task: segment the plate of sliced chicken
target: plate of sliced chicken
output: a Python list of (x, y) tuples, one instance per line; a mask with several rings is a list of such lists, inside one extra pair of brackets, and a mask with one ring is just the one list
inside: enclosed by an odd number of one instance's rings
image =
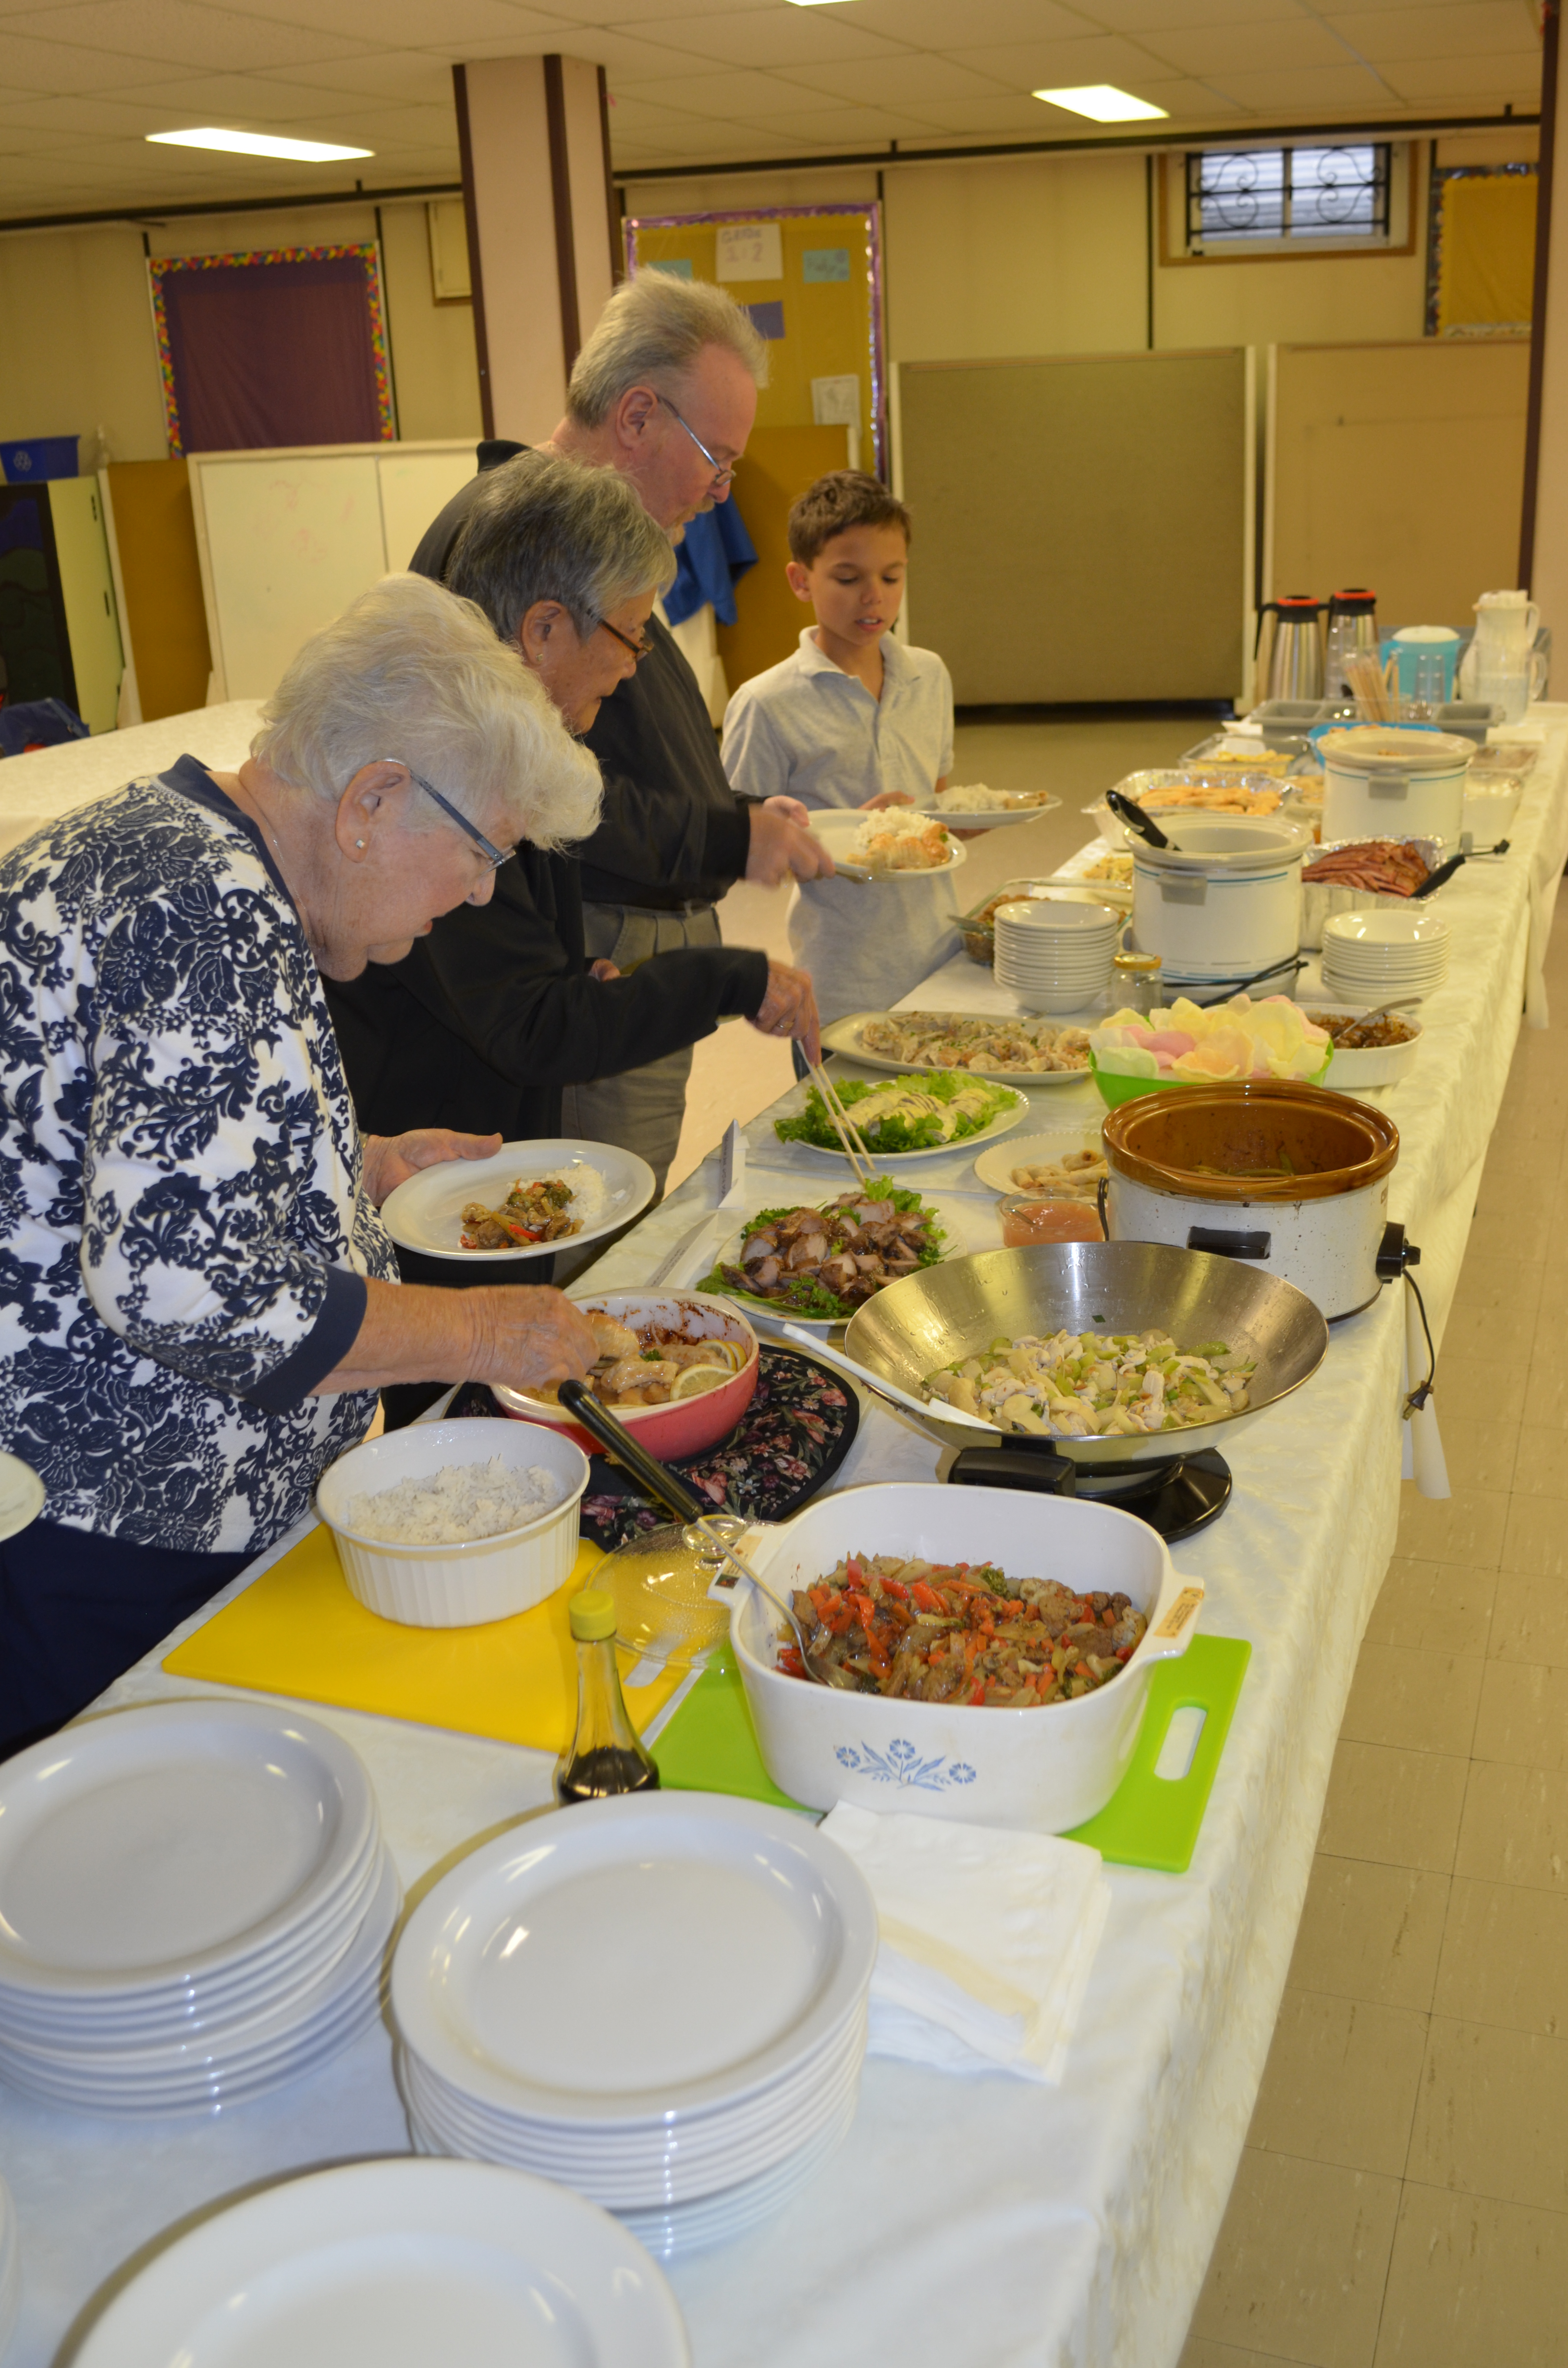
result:
[[(755, 1305), (825, 1335), (886, 1284), (946, 1258), (1000, 1245), (1000, 1232), (990, 1214), (909, 1190), (881, 1176), (867, 1186), (819, 1201), (785, 1200), (758, 1211), (722, 1245), (712, 1271), (699, 1288), (729, 1296), (743, 1307)], [(968, 1238), (978, 1224), (985, 1238)]]

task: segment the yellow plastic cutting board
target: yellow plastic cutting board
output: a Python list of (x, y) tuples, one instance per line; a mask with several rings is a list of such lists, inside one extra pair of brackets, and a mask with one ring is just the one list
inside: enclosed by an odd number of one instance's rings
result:
[[(570, 1595), (588, 1580), (601, 1550), (584, 1541), (570, 1580), (547, 1601), (511, 1619), (464, 1629), (426, 1630), (385, 1621), (362, 1607), (348, 1591), (330, 1531), (319, 1525), (249, 1588), (165, 1659), (163, 1668), (183, 1678), (255, 1689), (558, 1752), (570, 1741), (576, 1715), (576, 1661), (565, 1608)], [(646, 1685), (625, 1688), (628, 1709), (640, 1733), (669, 1699), (686, 1672), (676, 1669)], [(631, 1664), (620, 1656), (623, 1679)]]

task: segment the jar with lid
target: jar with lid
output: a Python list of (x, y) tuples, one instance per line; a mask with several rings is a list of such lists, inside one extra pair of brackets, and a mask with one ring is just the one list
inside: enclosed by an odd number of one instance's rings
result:
[(1160, 955), (1123, 951), (1113, 957), (1112, 991), (1121, 998), (1121, 1007), (1147, 1016), (1161, 1003), (1163, 992), (1163, 962)]

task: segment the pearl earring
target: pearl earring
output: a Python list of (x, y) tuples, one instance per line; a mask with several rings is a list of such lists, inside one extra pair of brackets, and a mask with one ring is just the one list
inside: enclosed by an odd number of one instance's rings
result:
[(358, 848), (363, 849), (366, 842), (361, 838), (358, 838), (355, 843)]

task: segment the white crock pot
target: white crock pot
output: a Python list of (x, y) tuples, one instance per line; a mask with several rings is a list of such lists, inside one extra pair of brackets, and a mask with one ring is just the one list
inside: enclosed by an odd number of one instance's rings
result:
[(1463, 823), (1466, 781), (1475, 746), (1460, 735), (1369, 723), (1325, 734), (1318, 747), (1324, 769), (1323, 842), (1384, 837), (1423, 837), (1438, 841), (1447, 852), (1457, 852)]
[(1139, 843), (1133, 849), (1133, 938), (1138, 951), (1160, 956), (1167, 982), (1240, 982), (1290, 961), (1297, 952), (1301, 933), (1302, 862), (1313, 844), (1309, 827), (1277, 817), (1246, 820), (1183, 814), (1161, 822), (1176, 844), (1162, 850)]
[(744, 1587), (732, 1610), (732, 1637), (762, 1760), (772, 1781), (798, 1803), (826, 1810), (841, 1799), (864, 1807), (991, 1826), (1064, 1832), (1106, 1805), (1127, 1770), (1142, 1720), (1153, 1667), (1184, 1653), (1198, 1622), (1202, 1587), (1177, 1577), (1164, 1541), (1136, 1517), (1100, 1504), (996, 1488), (893, 1483), (835, 1490), (749, 1543), (748, 1554), (760, 1577), (782, 1595), (826, 1576), (847, 1553), (917, 1554), (937, 1563), (994, 1563), (1011, 1577), (1056, 1577), (1082, 1590), (1124, 1591), (1149, 1618), (1149, 1627), (1119, 1679), (1075, 1701), (1029, 1709), (935, 1703), (827, 1688), (778, 1672), (774, 1642), (783, 1623), (767, 1600)]
[(1398, 1156), (1398, 1130), (1381, 1110), (1313, 1086), (1270, 1080), (1174, 1089), (1139, 1098), (1110, 1111), (1102, 1133), (1109, 1176), (1104, 1199), (1110, 1238), (1158, 1242), (1234, 1258), (1294, 1284), (1332, 1321), (1369, 1305), (1382, 1287), (1376, 1264), (1388, 1218), (1389, 1178)]

